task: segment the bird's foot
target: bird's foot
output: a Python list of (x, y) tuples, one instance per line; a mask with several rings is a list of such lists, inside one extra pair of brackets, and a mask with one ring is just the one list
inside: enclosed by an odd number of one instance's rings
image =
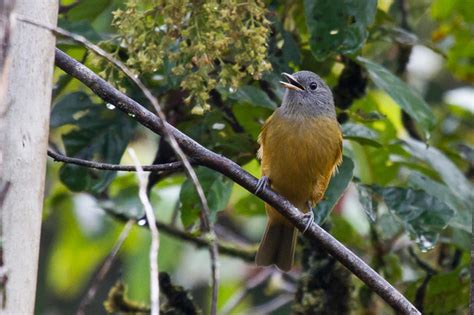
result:
[(307, 231), (310, 226), (314, 223), (314, 214), (311, 208), (311, 206), (309, 212), (305, 213), (303, 217), (304, 217), (304, 220), (307, 220), (305, 227), (305, 228), (302, 233), (303, 234)]
[(264, 190), (268, 185), (269, 183), (269, 178), (266, 176), (262, 176), (258, 181), (256, 191), (255, 189), (255, 194), (257, 194)]

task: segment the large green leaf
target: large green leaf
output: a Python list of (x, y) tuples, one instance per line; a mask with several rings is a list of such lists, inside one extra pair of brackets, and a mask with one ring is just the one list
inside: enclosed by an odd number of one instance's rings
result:
[(339, 168), (336, 174), (332, 177), (324, 196), (324, 197), (316, 206), (313, 210), (315, 217), (315, 222), (320, 225), (323, 224), (349, 184), (352, 179), (353, 175), (354, 164), (352, 160), (348, 157), (344, 156), (342, 163)]
[(367, 27), (373, 23), (377, 6), (377, 0), (371, 0), (362, 1), (356, 0), (335, 0), (331, 1), (321, 0), (304, 0), (306, 22), (310, 35), (309, 41), (313, 55), (320, 60), (324, 59), (333, 54), (349, 54), (358, 51), (362, 46), (367, 36)]
[(430, 195), (423, 191), (418, 190), (394, 187), (372, 187), (375, 194), (382, 198), (392, 214), (396, 216), (402, 223), (405, 229), (410, 235), (414, 237), (417, 243), (422, 250), (428, 250), (432, 248), (438, 239), (439, 234), (447, 225), (455, 213), (451, 208), (442, 201), (435, 197)]
[[(217, 212), (223, 210), (227, 205), (231, 194), (233, 183), (223, 175), (207, 168), (202, 167), (198, 167), (196, 171), (198, 178), (208, 202), (209, 209), (211, 212), (211, 220), (215, 220)], [(188, 178), (183, 184), (180, 192), (181, 214), (181, 219), (184, 226), (188, 227), (195, 223), (198, 218), (201, 211), (201, 205), (195, 189), (191, 181)]]
[[(119, 163), (123, 153), (134, 132), (135, 122), (125, 114), (117, 110), (112, 111), (103, 106), (93, 103), (87, 94), (79, 91), (65, 96), (53, 108), (51, 119), (51, 127), (58, 127), (64, 125), (70, 125), (75, 126), (73, 130), (62, 136), (67, 155), (84, 159), (101, 161), (114, 164)], [(73, 191), (86, 191), (97, 193), (105, 189), (115, 176), (116, 172), (89, 169), (66, 163), (60, 170), (60, 180)]]
[(403, 147), (411, 154), (418, 159), (426, 162), (439, 174), (444, 182), (455, 195), (466, 202), (472, 202), (474, 197), (474, 187), (452, 161), (440, 151), (434, 147), (430, 147), (423, 143), (412, 139), (407, 139), (403, 141)]
[(470, 212), (470, 206), (458, 198), (447, 186), (435, 181), (432, 179), (416, 171), (411, 171), (408, 181), (413, 188), (423, 190), (429, 194), (436, 197), (448, 205), (456, 214), (449, 223), (452, 227), (459, 228), (470, 233), (472, 230), (472, 216)]
[(342, 131), (345, 139), (347, 139), (359, 142), (360, 144), (369, 145), (376, 147), (380, 147), (381, 146), (377, 132), (361, 124), (351, 123), (344, 123), (342, 126)]
[(415, 92), (405, 83), (401, 79), (394, 75), (388, 70), (382, 66), (364, 58), (358, 56), (357, 60), (367, 69), (372, 80), (378, 88), (385, 91), (389, 95), (390, 95), (397, 104), (419, 123), (422, 128), (426, 131), (431, 130), (434, 126), (435, 119), (433, 113), (428, 105), (419, 94)]
[(418, 159), (426, 162), (434, 170), (438, 173), (451, 194), (439, 192), (439, 186), (427, 185), (427, 179), (419, 185), (426, 189), (434, 190), (431, 193), (442, 198), (453, 208), (458, 212), (451, 223), (467, 231), (472, 231), (472, 206), (474, 203), (474, 187), (452, 161), (448, 158), (440, 151), (433, 147), (428, 147), (424, 144), (416, 140), (408, 139), (403, 142), (405, 150)]
[(80, 92), (76, 92), (70, 94), (63, 98), (54, 106), (51, 114), (50, 123), (50, 128), (56, 128), (68, 124), (75, 124), (78, 117), (74, 117), (81, 114), (81, 112), (85, 113), (89, 109), (91, 105), (91, 101), (89, 97), (86, 93)]
[(256, 140), (261, 130), (263, 122), (270, 116), (272, 112), (268, 108), (257, 107), (247, 104), (235, 104), (232, 109), (234, 114), (240, 125), (244, 128), (246, 132), (252, 136), (252, 139)]

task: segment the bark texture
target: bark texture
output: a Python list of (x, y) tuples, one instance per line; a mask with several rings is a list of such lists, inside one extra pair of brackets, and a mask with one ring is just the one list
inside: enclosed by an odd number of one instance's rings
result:
[[(3, 251), (3, 270), (7, 276), (4, 285), (4, 305), (0, 309), (0, 314), (33, 314), (34, 309), (41, 222), (46, 164), (46, 157), (48, 138), (55, 42), (55, 37), (48, 31), (13, 19), (9, 38), (8, 61), (2, 72), (7, 71), (2, 84), (3, 95), (0, 99), (0, 182), (9, 187), (0, 205), (1, 227), (2, 232), (0, 245)], [(15, 16), (24, 16), (43, 24), (56, 26), (58, 7), (57, 0), (17, 0), (13, 10)]]

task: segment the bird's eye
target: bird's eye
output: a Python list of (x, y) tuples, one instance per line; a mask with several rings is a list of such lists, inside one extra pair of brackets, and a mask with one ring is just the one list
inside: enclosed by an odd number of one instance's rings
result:
[(309, 86), (311, 90), (316, 90), (318, 86), (316, 82), (311, 82)]

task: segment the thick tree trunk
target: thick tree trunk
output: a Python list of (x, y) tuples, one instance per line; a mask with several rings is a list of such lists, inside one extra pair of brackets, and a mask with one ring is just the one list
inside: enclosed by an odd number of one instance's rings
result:
[[(0, 197), (5, 197), (0, 201), (1, 231), (0, 255), (0, 288), (4, 290), (0, 295), (0, 314), (33, 314), (34, 310), (40, 233), (46, 164), (46, 154), (48, 138), (55, 38), (49, 31), (14, 20), (9, 35), (8, 60), (0, 70), (7, 75), (0, 75), (0, 155)], [(58, 5), (56, 0), (15, 0), (14, 14), (27, 17), (43, 24), (56, 25)], [(12, 0), (0, 0), (0, 8), (4, 4)], [(0, 43), (0, 48), (4, 48), (4, 43)]]

